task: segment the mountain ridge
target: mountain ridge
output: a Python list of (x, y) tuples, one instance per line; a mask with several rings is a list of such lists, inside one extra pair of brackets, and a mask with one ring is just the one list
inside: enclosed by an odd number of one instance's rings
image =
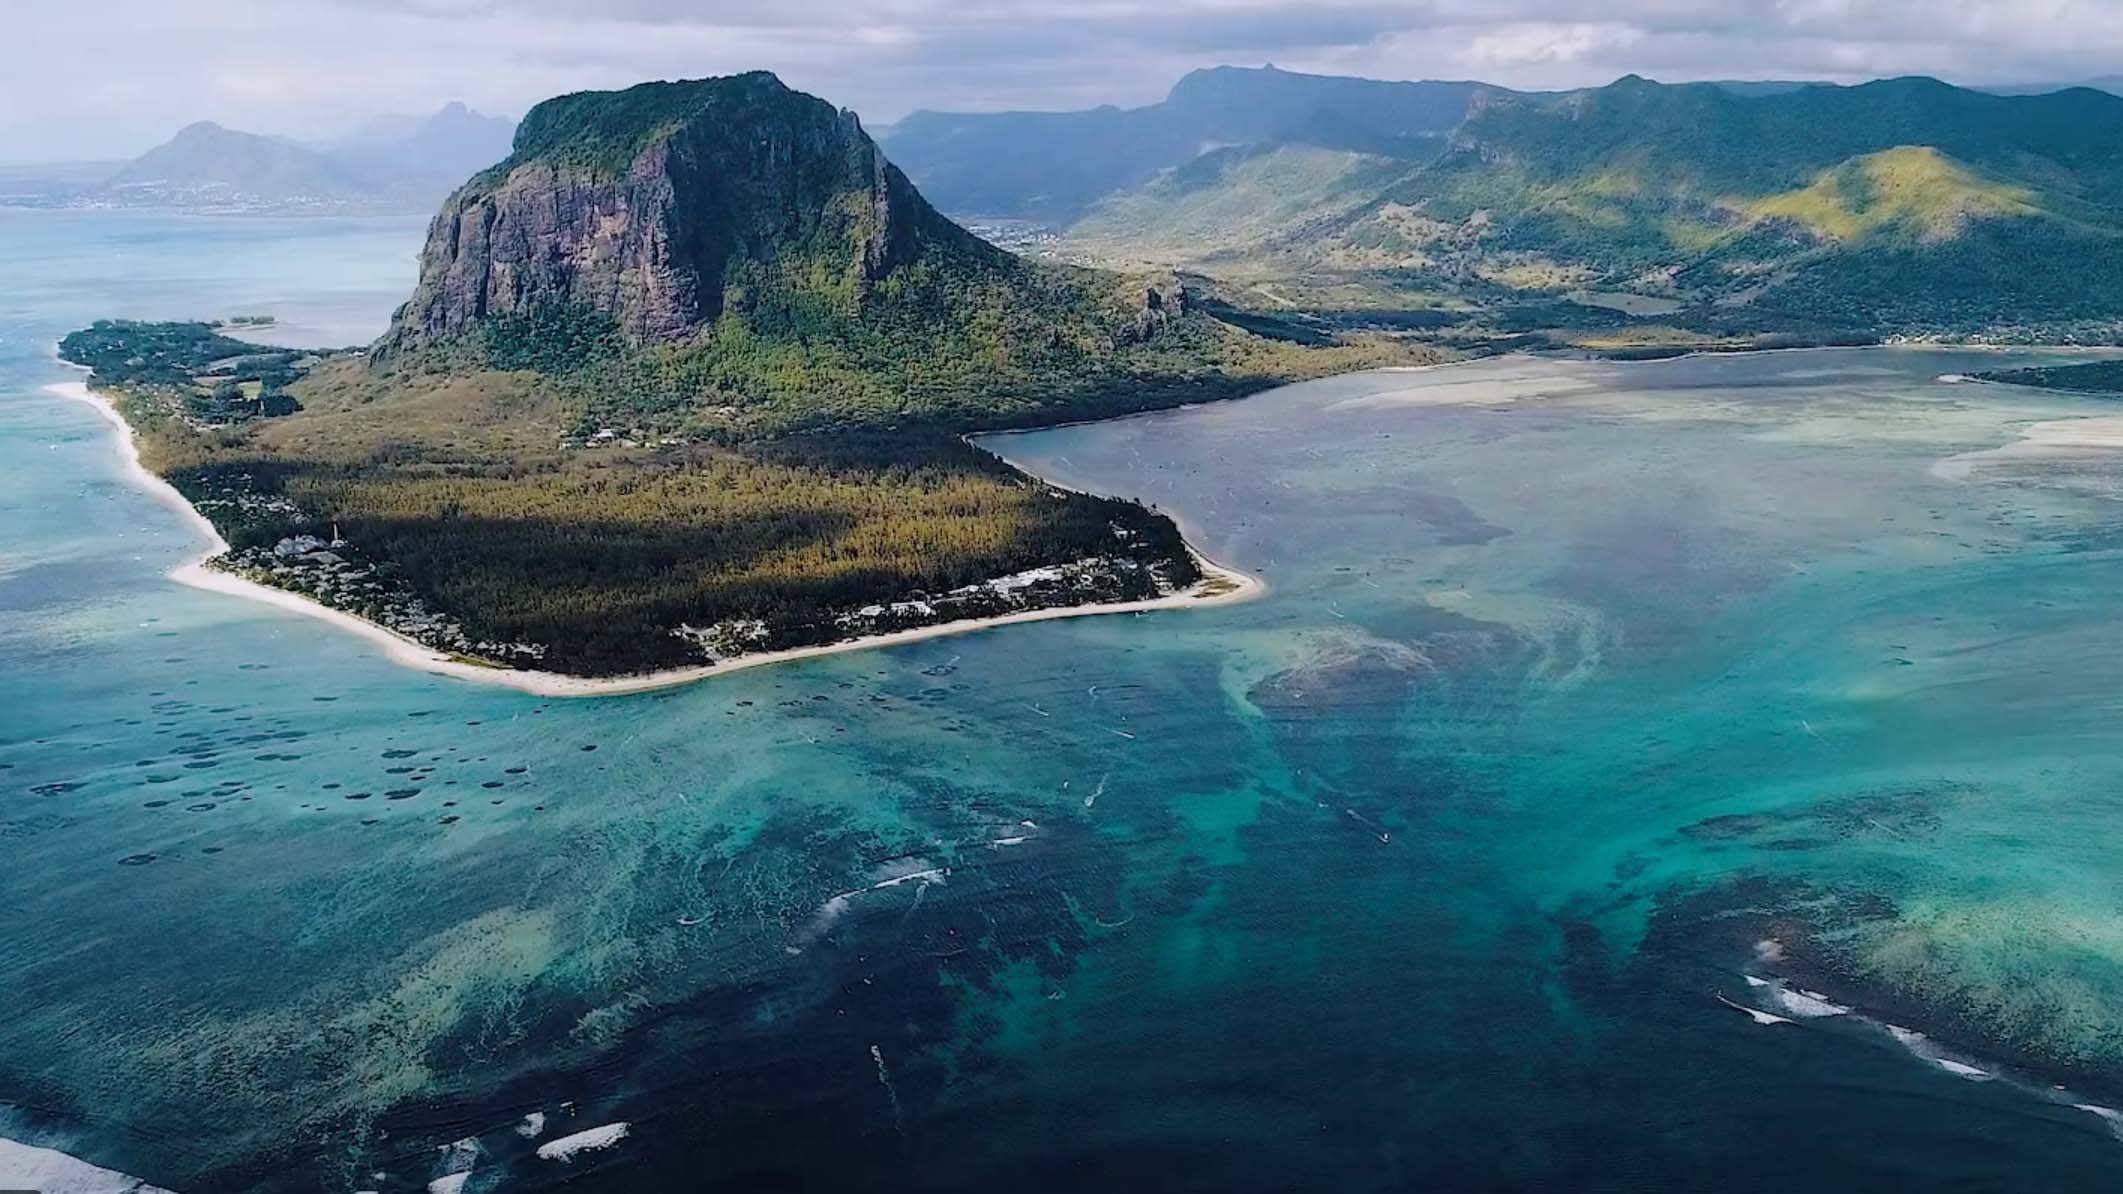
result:
[(470, 171), (504, 156), (515, 124), (503, 118), (484, 116), (457, 102), (426, 117), (381, 120), (371, 134), (314, 143), (232, 129), (212, 121), (197, 121), (75, 196), (80, 202), (173, 207), (427, 210)]
[(348, 200), (370, 197), (374, 188), (353, 172), (328, 157), (284, 140), (229, 129), (212, 121), (197, 121), (179, 130), (171, 139), (131, 161), (101, 184), (102, 194), (147, 193), (159, 196), (251, 196), (266, 202), (304, 198)]
[(1506, 90), (1477, 82), (1390, 82), (1226, 66), (1193, 71), (1178, 81), (1162, 102), (1139, 108), (1104, 107), (1083, 112), (966, 114), (914, 112), (894, 125), (883, 146), (944, 210), (983, 216), (1024, 217), (1067, 223), (1114, 190), (1136, 186), (1218, 144), (1276, 138), (1323, 117), (1364, 138), (1404, 141), (1441, 136), (1458, 123), (1475, 97)]
[[(1814, 329), (1819, 334), (2113, 338), (2123, 279), (2104, 267), (2123, 240), (2123, 98), (2087, 88), (2007, 97), (1914, 77), (1866, 83), (1737, 89), (1727, 84), (1663, 84), (1629, 75), (1606, 87), (1550, 96), (1484, 92), (1432, 154), (1387, 155), (1300, 136), (1213, 151), (1103, 199), (1064, 232), (1057, 251), (1090, 260), (1153, 262), (1244, 282), (1359, 293), (1362, 306), (1551, 302), (1579, 289), (1632, 291), (1685, 308), (1694, 329)], [(1225, 213), (1211, 228), (1190, 230), (1183, 221), (1199, 210)], [(1592, 316), (1550, 309), (1565, 322)]]

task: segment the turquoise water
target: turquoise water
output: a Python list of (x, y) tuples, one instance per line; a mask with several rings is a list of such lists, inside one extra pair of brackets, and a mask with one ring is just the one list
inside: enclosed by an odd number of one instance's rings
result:
[[(2123, 923), (2118, 900), (2123, 554), (2113, 449), (1999, 453), (2036, 422), (2110, 416), (2101, 401), (1938, 382), (2019, 355), (1865, 349), (1626, 365), (1515, 360), (1315, 382), (1232, 404), (999, 439), (992, 446), (1059, 482), (1141, 497), (1177, 513), (1209, 552), (1267, 577), (1267, 598), (1214, 610), (1043, 623), (766, 669), (636, 698), (558, 702), (411, 673), (322, 624), (164, 581), (195, 547), (177, 518), (125, 483), (109, 432), (88, 408), (49, 396), (51, 339), (93, 317), (277, 313), (283, 338), (340, 344), (373, 335), (411, 282), (416, 224), (11, 213), (0, 223), (0, 1075), (0, 1132), (176, 1189), (413, 1189), (465, 1172), (462, 1189), (591, 1188), (1727, 1189), (1876, 1187), (2114, 1189), (2123, 1143), (2094, 1107), (2123, 1106)], [(624, 1121), (624, 1139), (561, 1161), (535, 1154), (557, 1136)]]

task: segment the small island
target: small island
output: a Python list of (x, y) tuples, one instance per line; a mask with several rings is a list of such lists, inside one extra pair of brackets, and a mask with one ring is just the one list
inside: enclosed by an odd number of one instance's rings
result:
[(370, 348), (304, 352), (243, 342), (235, 325), (105, 321), (66, 337), (59, 348), (134, 433), (142, 466), (168, 482), (225, 542), (212, 571), (359, 618), (457, 667), (633, 683), (847, 644), (1023, 618), (1240, 598), (1254, 586), (1198, 557), (1169, 518), (1142, 505), (1050, 487), (967, 442), (967, 436), (1237, 396), (1303, 377), (1422, 358), (1388, 342), (1351, 339), (1304, 346), (1261, 338), (1199, 310), (1181, 281), (1023, 261), (936, 214), (847, 114), (757, 74), (562, 97), (530, 113), (511, 158), (466, 183), (433, 224), (417, 291)]
[(2047, 366), (1982, 372), (1969, 375), (1973, 380), (2077, 393), (2123, 395), (2123, 358), (2059, 366)]

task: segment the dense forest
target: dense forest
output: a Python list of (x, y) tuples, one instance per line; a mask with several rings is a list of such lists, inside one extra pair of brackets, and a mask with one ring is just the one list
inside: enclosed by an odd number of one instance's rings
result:
[[(265, 347), (221, 335), (219, 323), (193, 322), (144, 323), (106, 320), (66, 336), (59, 347), (62, 358), (91, 368), (94, 383), (100, 387), (158, 388), (190, 418), (206, 423), (237, 424), (252, 418), (291, 414), (300, 408), (287, 389), (317, 354)], [(243, 317), (234, 322), (242, 326), (261, 326), (258, 317)]]
[[(750, 650), (834, 641), (856, 632), (1034, 606), (1145, 598), (1191, 586), (1200, 577), (1171, 520), (1136, 504), (1059, 491), (1024, 476), (958, 437), (977, 426), (935, 412), (905, 421), (889, 415), (762, 435), (728, 428), (716, 436), (584, 436), (583, 428), (612, 413), (601, 386), (612, 370), (648, 367), (590, 353), (579, 369), (377, 372), (357, 353), (318, 358), (291, 384), (301, 412), (233, 424), (191, 417), (179, 359), (211, 369), (227, 346), (166, 355), (150, 376), (136, 365), (154, 344), (200, 340), (199, 325), (107, 325), (68, 343), (67, 353), (103, 359), (94, 383), (113, 392), (142, 437), (144, 459), (218, 524), (239, 570), (310, 592), (310, 586), (262, 574), (276, 545), (310, 534), (382, 584), (448, 617), (470, 642), (535, 645), (539, 667), (586, 675), (611, 675), (702, 662), (702, 646), (679, 630), (759, 622)], [(1008, 596), (949, 594), (1001, 576), (1078, 560), (1098, 565)], [(1190, 391), (1174, 380), (1136, 396), (1164, 402), (1232, 393), (1245, 382), (1217, 375)], [(1055, 413), (1132, 409), (1117, 389), (1062, 396)], [(933, 617), (903, 611), (849, 623), (852, 611), (910, 601), (932, 605)], [(1015, 410), (986, 426), (1016, 423)], [(653, 422), (653, 403), (633, 413)]]

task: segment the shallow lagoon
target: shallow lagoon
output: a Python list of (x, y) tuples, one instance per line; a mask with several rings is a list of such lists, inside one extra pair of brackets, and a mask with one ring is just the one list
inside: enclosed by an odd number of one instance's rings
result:
[[(1936, 380), (2020, 355), (1866, 349), (1619, 365), (1518, 360), (1335, 379), (1219, 406), (997, 439), (992, 446), (1060, 483), (1142, 497), (1177, 513), (1209, 553), (1267, 577), (1266, 599), (1223, 609), (1044, 623), (755, 671), (642, 697), (558, 702), (411, 673), (317, 623), (162, 581), (191, 548), (178, 521), (128, 486), (94, 412), (46, 396), (49, 340), (94, 316), (273, 312), (333, 343), (372, 334), (410, 277), (418, 227), (331, 221), (257, 223), (0, 214), (0, 832), (10, 865), (0, 871), (0, 1131), (175, 1188), (413, 1189), (458, 1172), (467, 1191), (531, 1188), (597, 1172), (600, 1186), (1292, 1188), (1635, 1188), (1878, 1184), (2113, 1189), (2123, 1144), (2091, 1106), (2123, 1106), (2123, 939), (2114, 820), (2122, 801), (2117, 470), (2107, 448), (2012, 449), (2033, 424), (2111, 414), (2104, 402)], [(549, 1160), (540, 1143), (621, 1121), (623, 1140)]]

